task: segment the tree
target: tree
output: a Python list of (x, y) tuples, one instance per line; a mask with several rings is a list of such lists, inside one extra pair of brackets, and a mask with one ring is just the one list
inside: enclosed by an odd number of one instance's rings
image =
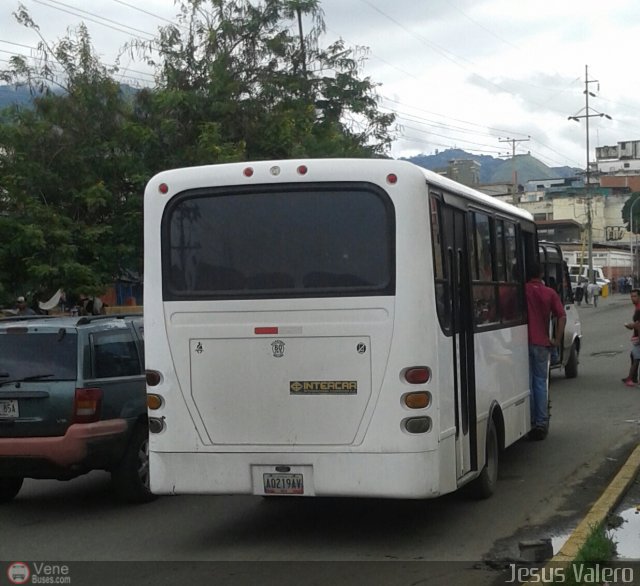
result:
[[(15, 58), (10, 69), (1, 76), (7, 81), (28, 84), (34, 95), (33, 108), (12, 108), (4, 112), (0, 133), (0, 229), (5, 236), (0, 243), (0, 270), (5, 294), (15, 295), (29, 293), (43, 298), (59, 288), (90, 294), (102, 292), (123, 267), (141, 270), (140, 228), (142, 207), (141, 194), (146, 174), (136, 163), (136, 157), (127, 146), (126, 136), (131, 107), (107, 71), (95, 58), (87, 29), (83, 26), (55, 45), (40, 42), (40, 65), (29, 67), (22, 58)], [(16, 17), (27, 26), (37, 29), (22, 6)]]
[[(41, 37), (35, 65), (20, 57), (12, 58), (9, 69), (0, 72), (0, 80), (28, 85), (34, 96), (33, 108), (12, 108), (2, 113), (0, 132), (0, 302), (29, 291), (46, 297), (60, 287), (76, 292), (99, 293), (125, 269), (142, 272), (142, 193), (152, 175), (166, 168), (231, 161), (302, 157), (384, 156), (390, 144), (393, 116), (379, 111), (375, 83), (360, 76), (360, 62), (341, 40), (321, 48), (319, 42), (324, 26), (319, 0), (182, 0), (177, 24), (164, 27), (152, 43), (130, 43), (127, 48), (140, 51), (156, 69), (157, 87), (141, 90), (128, 97), (95, 55), (87, 29), (83, 25), (53, 45)], [(40, 32), (22, 5), (14, 16), (25, 26)]]
[[(133, 43), (130, 48), (140, 50), (157, 69), (159, 91), (154, 92), (155, 133), (159, 141), (168, 138), (159, 123), (174, 120), (172, 151), (185, 154), (187, 164), (225, 160), (286, 158), (304, 156), (367, 156), (384, 155), (392, 140), (389, 129), (393, 123), (393, 116), (379, 112), (374, 82), (359, 77), (359, 64), (352, 51), (338, 41), (323, 49), (317, 44), (324, 27), (318, 0), (268, 0), (258, 5), (245, 0), (183, 0), (178, 23), (161, 29), (158, 39), (148, 43)], [(311, 28), (305, 33), (302, 27), (302, 17), (311, 18)], [(290, 33), (292, 18), (298, 23), (298, 33)], [(218, 144), (212, 149), (212, 137)], [(159, 46), (158, 57), (152, 57)]]
[[(627, 229), (634, 234), (640, 233), (640, 204), (634, 206), (634, 204), (640, 197), (640, 192), (632, 192), (623, 207), (621, 213), (623, 221)], [(633, 208), (633, 218), (631, 222), (631, 212)]]

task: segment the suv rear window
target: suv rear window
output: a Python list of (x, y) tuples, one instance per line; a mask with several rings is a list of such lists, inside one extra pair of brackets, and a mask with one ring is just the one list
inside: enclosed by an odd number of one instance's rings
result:
[(256, 187), (257, 191), (218, 189), (182, 193), (168, 206), (163, 219), (163, 285), (165, 300), (221, 298), (293, 297), (339, 295), (389, 295), (394, 293), (394, 261), (395, 223), (393, 206), (386, 193), (370, 184), (306, 184), (303, 189), (298, 185)]
[(14, 380), (43, 375), (45, 381), (62, 380), (75, 380), (77, 376), (77, 333), (67, 333), (63, 328), (58, 332), (36, 333), (25, 328), (10, 328), (0, 334), (0, 371), (7, 374), (9, 379)]

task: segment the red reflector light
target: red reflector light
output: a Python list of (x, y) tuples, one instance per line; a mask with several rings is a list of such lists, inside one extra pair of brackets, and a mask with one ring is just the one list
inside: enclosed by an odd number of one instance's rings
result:
[(243, 174), (247, 177), (251, 177), (252, 176), (254, 172), (253, 168), (249, 167), (248, 167), (243, 170)]
[(278, 334), (278, 327), (257, 327), (254, 329), (254, 333), (260, 335)]
[(87, 423), (97, 421), (100, 416), (100, 411), (103, 393), (101, 388), (77, 388), (75, 392), (73, 419), (73, 423)]
[(158, 188), (160, 192), (160, 193), (164, 194), (168, 193), (169, 189), (167, 184), (165, 183), (161, 183)]
[(305, 175), (306, 174), (308, 170), (307, 166), (303, 165), (300, 165), (297, 169), (298, 174), (303, 175)]
[(158, 371), (152, 370), (145, 370), (146, 381), (148, 386), (157, 386), (161, 381), (161, 375)]
[(396, 174), (390, 173), (392, 174), (388, 174), (386, 179), (389, 184), (396, 184), (398, 180), (398, 178)]
[(411, 367), (405, 371), (404, 376), (405, 380), (411, 384), (423, 384), (429, 381), (431, 373), (429, 367)]

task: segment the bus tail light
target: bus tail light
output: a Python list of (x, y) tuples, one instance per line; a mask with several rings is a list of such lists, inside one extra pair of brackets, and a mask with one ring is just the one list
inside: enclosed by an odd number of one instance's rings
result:
[(414, 434), (426, 433), (426, 432), (430, 431), (432, 424), (431, 418), (427, 417), (417, 417), (404, 420), (404, 426), (407, 432)]
[(153, 370), (145, 370), (146, 381), (147, 385), (152, 387), (157, 385), (162, 381), (162, 377), (159, 371)]
[(161, 396), (150, 392), (147, 396), (147, 406), (149, 410), (157, 410), (161, 408), (163, 404), (163, 400)]
[(91, 423), (99, 420), (100, 416), (100, 411), (103, 394), (102, 389), (98, 388), (77, 388), (75, 392), (73, 414), (73, 423)]
[(431, 403), (431, 397), (430, 392), (424, 391), (420, 392), (410, 393), (404, 396), (404, 404), (408, 407), (412, 409), (422, 409), (428, 407)]
[(164, 418), (160, 418), (150, 417), (148, 420), (149, 433), (158, 433), (162, 432), (165, 428)]
[(404, 372), (404, 378), (408, 383), (413, 384), (424, 384), (430, 380), (431, 376), (431, 372), (430, 368), (426, 367), (408, 367)]

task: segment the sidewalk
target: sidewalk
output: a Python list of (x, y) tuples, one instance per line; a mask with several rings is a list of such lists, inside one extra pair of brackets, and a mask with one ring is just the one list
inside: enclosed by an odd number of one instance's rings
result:
[[(574, 560), (593, 529), (607, 519), (608, 515), (614, 511), (640, 472), (640, 445), (638, 445), (609, 485), (568, 539), (550, 563), (554, 564), (570, 562)], [(636, 550), (640, 559), (640, 535), (638, 535), (638, 544)]]

